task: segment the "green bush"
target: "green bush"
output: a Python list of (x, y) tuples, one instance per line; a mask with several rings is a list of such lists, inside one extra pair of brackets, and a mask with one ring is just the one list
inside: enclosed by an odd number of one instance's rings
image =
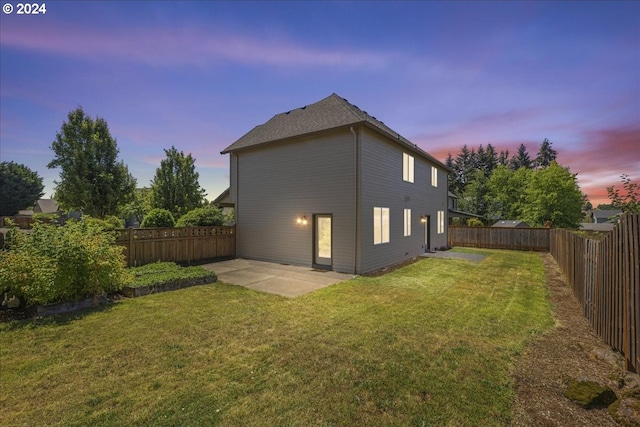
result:
[(77, 300), (91, 296), (95, 298), (105, 292), (118, 290), (131, 281), (131, 274), (127, 269), (121, 247), (114, 244), (115, 237), (98, 226), (90, 223), (73, 221), (62, 227), (36, 223), (30, 233), (14, 233), (8, 241), (11, 250), (0, 252), (0, 289), (22, 298), (29, 304), (46, 304), (55, 302)]
[(144, 218), (141, 224), (141, 227), (175, 227), (175, 220), (171, 212), (165, 209), (158, 208), (154, 208), (147, 213)]
[(220, 226), (224, 224), (225, 219), (220, 208), (213, 206), (208, 206), (191, 210), (181, 217), (179, 219), (176, 224), (177, 227), (198, 226)]
[(467, 220), (467, 226), (472, 227), (481, 227), (484, 225), (482, 221), (480, 219), (476, 218), (471, 218)]
[(172, 262), (158, 262), (138, 267), (134, 267), (130, 269), (134, 276), (132, 283), (128, 286), (137, 287), (167, 283), (181, 279), (196, 279), (214, 276), (214, 273), (199, 266), (181, 267)]
[(117, 217), (112, 215), (111, 216), (107, 216), (103, 219), (96, 218), (85, 215), (81, 219), (86, 223), (94, 225), (104, 230), (110, 231), (124, 228), (124, 221)]
[(58, 220), (60, 215), (57, 213), (33, 213), (35, 214), (31, 217), (36, 221), (48, 223), (55, 222)]

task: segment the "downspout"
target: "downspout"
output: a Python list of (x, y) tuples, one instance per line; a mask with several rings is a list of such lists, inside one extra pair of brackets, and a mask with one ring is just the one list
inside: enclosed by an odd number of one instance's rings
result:
[(350, 127), (350, 131), (354, 136), (354, 171), (355, 177), (354, 194), (355, 208), (354, 247), (354, 267), (353, 274), (359, 274), (359, 261), (360, 237), (360, 151), (358, 134), (353, 127)]
[(238, 232), (241, 227), (238, 227), (239, 209), (239, 195), (240, 191), (239, 186), (239, 160), (238, 156), (234, 154), (230, 154), (231, 160), (235, 162), (235, 192), (234, 211), (235, 233), (235, 257), (237, 258), (238, 253), (239, 239)]

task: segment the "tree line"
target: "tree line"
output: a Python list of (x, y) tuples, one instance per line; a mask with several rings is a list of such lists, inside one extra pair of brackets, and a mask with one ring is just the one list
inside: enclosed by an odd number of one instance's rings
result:
[[(178, 225), (199, 225), (203, 222), (223, 223), (221, 211), (207, 205), (205, 190), (199, 185), (199, 175), (195, 168), (195, 158), (175, 148), (164, 149), (165, 157), (161, 162), (149, 187), (137, 188), (137, 182), (122, 160), (118, 159), (119, 150), (116, 141), (111, 135), (106, 121), (100, 117), (92, 118), (79, 107), (69, 113), (51, 145), (55, 157), (48, 163), (48, 168), (60, 168), (59, 180), (55, 182), (54, 198), (64, 211), (77, 211), (94, 218), (121, 217), (147, 221), (146, 226), (173, 226), (178, 220)], [(534, 159), (530, 156), (525, 145), (521, 143), (513, 157), (508, 151), (498, 151), (490, 144), (471, 149), (465, 144), (454, 158), (449, 152), (445, 163), (453, 171), (449, 176), (449, 190), (457, 196), (459, 210), (475, 214), (490, 222), (502, 219), (524, 220), (532, 226), (577, 227), (583, 216), (582, 209), (588, 203), (577, 182), (577, 175), (557, 162), (557, 154), (549, 140), (544, 138)], [(0, 216), (13, 216), (20, 210), (32, 206), (43, 194), (44, 185), (38, 174), (25, 166), (12, 162), (1, 162), (0, 167)], [(631, 212), (638, 212), (638, 186), (626, 175), (622, 175), (623, 189), (607, 188), (612, 207)]]
[(577, 182), (577, 175), (570, 172), (569, 168), (561, 166), (557, 161), (557, 152), (552, 147), (552, 142), (545, 138), (540, 146), (537, 154), (533, 159), (524, 144), (520, 144), (515, 155), (510, 157), (508, 151), (497, 151), (491, 144), (470, 149), (465, 145), (455, 157), (448, 155), (446, 163), (454, 172), (449, 175), (449, 188), (458, 198), (458, 209), (478, 215), (490, 223), (500, 220), (523, 220), (531, 226), (578, 227), (583, 217), (582, 209), (587, 197), (581, 192)]
[[(81, 106), (69, 113), (51, 145), (54, 156), (47, 166), (60, 169), (59, 180), (54, 181), (55, 187), (54, 198), (65, 212), (76, 211), (94, 218), (118, 217), (123, 218), (133, 217), (140, 221), (147, 215), (166, 226), (172, 226), (189, 212), (207, 205), (205, 190), (199, 185), (199, 174), (195, 169), (195, 157), (173, 147), (164, 150), (166, 156), (161, 162), (149, 187), (137, 188), (137, 182), (122, 160), (118, 159), (119, 151), (116, 139), (111, 136), (107, 122), (101, 117), (92, 118), (85, 113)], [(32, 206), (43, 194), (44, 184), (38, 174), (25, 166), (12, 162), (1, 162), (0, 167), (0, 197), (3, 201), (0, 211), (1, 216), (11, 216), (17, 214), (19, 210)], [(216, 216), (216, 222), (222, 222), (222, 212), (212, 212), (210, 208), (201, 215)], [(164, 218), (167, 214), (157, 210), (168, 211), (170, 218)], [(194, 219), (192, 215), (184, 219), (188, 226), (189, 218)]]

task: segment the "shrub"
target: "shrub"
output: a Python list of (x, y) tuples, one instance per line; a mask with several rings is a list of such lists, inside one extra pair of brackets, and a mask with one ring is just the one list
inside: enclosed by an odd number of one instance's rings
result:
[(176, 280), (185, 279), (196, 279), (214, 276), (214, 273), (199, 266), (181, 267), (172, 262), (156, 262), (158, 263), (147, 264), (143, 266), (135, 267), (130, 269), (134, 276), (131, 287), (137, 287), (168, 283)]
[(90, 223), (73, 221), (62, 227), (36, 223), (30, 233), (14, 233), (9, 240), (10, 250), (0, 252), (0, 289), (24, 299), (30, 304), (45, 304), (54, 302), (76, 300), (91, 296), (95, 298), (104, 292), (118, 290), (131, 281), (131, 274), (126, 268), (122, 247), (115, 245), (113, 234), (104, 232), (101, 227)]
[(43, 213), (39, 212), (41, 213), (35, 213), (32, 217), (35, 221), (47, 223), (55, 222), (59, 219), (60, 215), (57, 213)]
[(484, 225), (482, 221), (480, 219), (476, 218), (471, 218), (467, 220), (467, 226), (472, 227), (481, 227)]
[(225, 219), (220, 208), (213, 206), (210, 206), (193, 209), (181, 217), (179, 219), (176, 224), (177, 227), (196, 226), (220, 226), (224, 224)]
[(171, 212), (165, 209), (156, 208), (151, 210), (150, 210), (144, 218), (141, 224), (141, 227), (175, 227), (175, 220)]
[(95, 218), (86, 215), (82, 217), (82, 221), (86, 223), (94, 225), (104, 230), (112, 231), (112, 230), (124, 228), (124, 221), (117, 217), (112, 215), (111, 216), (107, 216), (103, 219)]

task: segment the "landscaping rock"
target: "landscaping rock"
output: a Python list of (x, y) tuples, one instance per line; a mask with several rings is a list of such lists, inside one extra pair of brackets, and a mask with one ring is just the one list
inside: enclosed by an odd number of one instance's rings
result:
[(44, 305), (38, 305), (30, 309), (36, 317), (45, 317), (72, 312), (83, 309), (93, 307), (97, 303), (98, 305), (107, 303), (107, 297), (103, 295), (98, 297), (96, 302), (93, 297), (74, 302), (66, 302)]
[(619, 424), (626, 427), (635, 427), (640, 426), (640, 389), (634, 389), (624, 395), (609, 406), (608, 411), (611, 417)]
[(565, 397), (585, 408), (604, 408), (616, 401), (617, 397), (613, 391), (608, 387), (600, 384), (594, 381), (580, 380), (574, 379), (570, 379), (565, 393)]

